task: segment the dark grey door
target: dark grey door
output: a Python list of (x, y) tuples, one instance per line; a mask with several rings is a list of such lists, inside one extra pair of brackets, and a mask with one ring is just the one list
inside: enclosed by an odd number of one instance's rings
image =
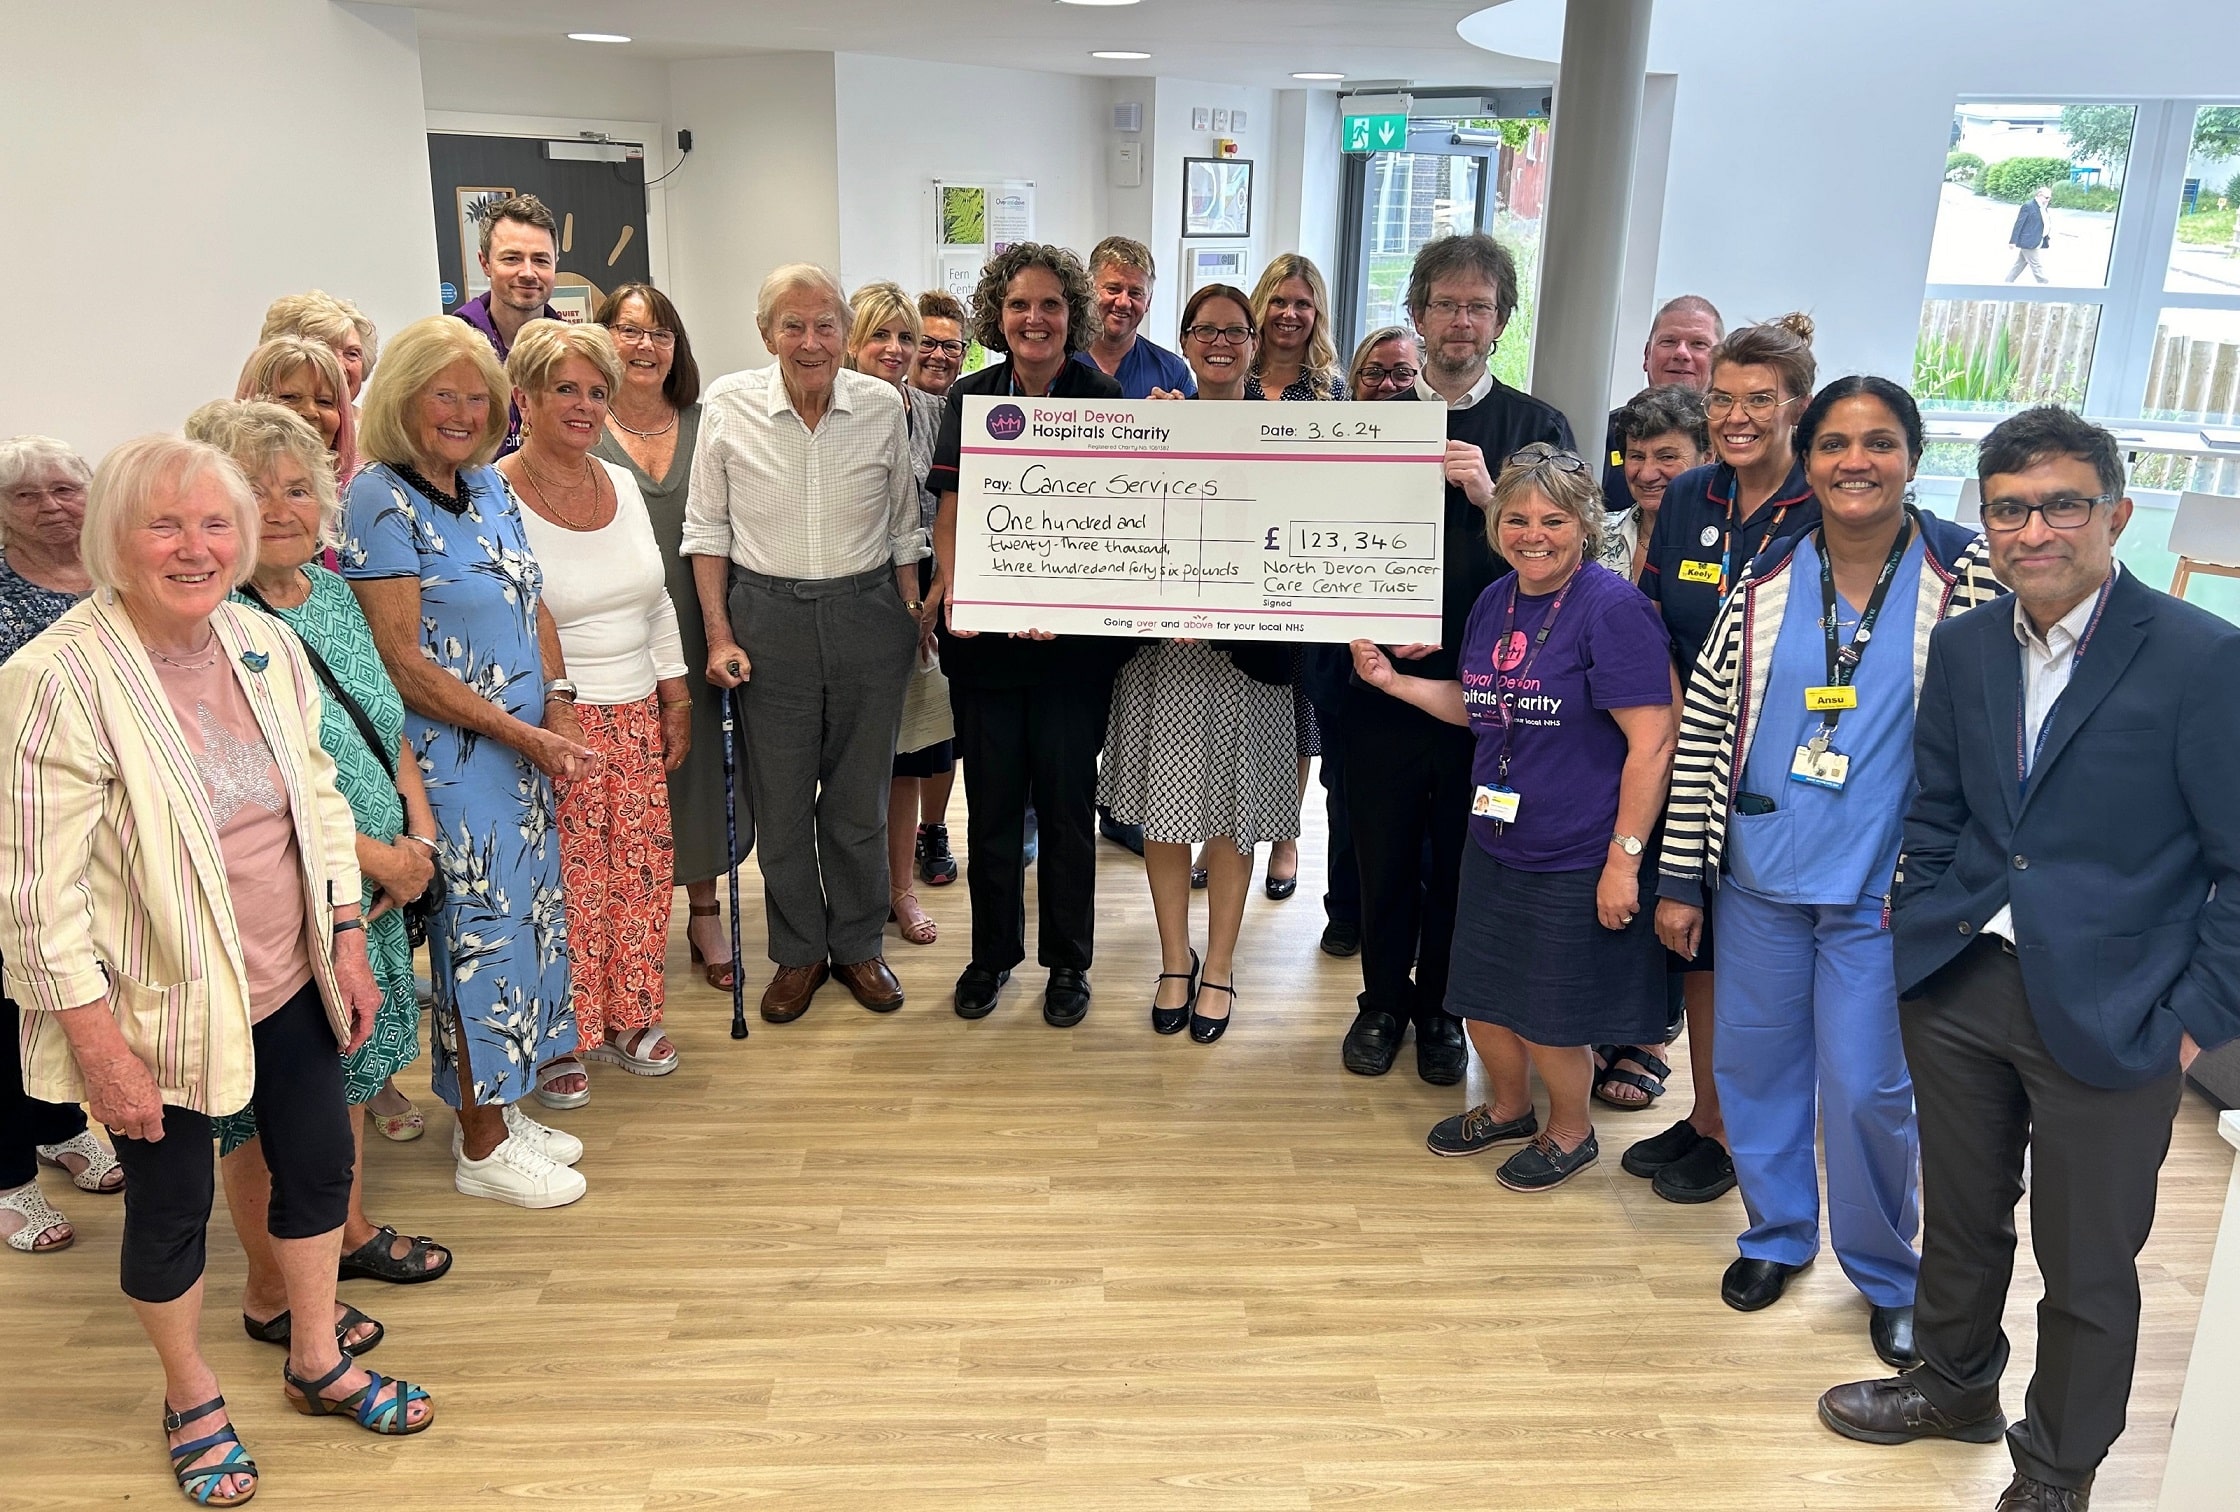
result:
[(431, 133), (428, 138), (443, 304), (447, 311), (486, 289), (477, 264), (472, 216), (478, 206), (507, 193), (535, 193), (560, 221), (559, 279), (553, 302), (566, 314), (586, 319), (606, 292), (626, 282), (649, 281), (644, 161), (635, 155), (624, 161), (582, 161), (548, 156), (546, 139)]

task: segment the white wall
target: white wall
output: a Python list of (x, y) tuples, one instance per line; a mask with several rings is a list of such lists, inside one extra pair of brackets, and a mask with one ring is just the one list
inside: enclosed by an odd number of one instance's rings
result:
[(804, 260), (838, 270), (842, 262), (834, 54), (801, 52), (678, 61), (670, 66), (671, 121), (694, 132), (696, 150), (669, 182), (671, 293), (687, 323), (705, 378), (771, 361), (754, 327), (754, 307), (761, 280), (778, 265)]
[[(1082, 255), (1114, 229), (1109, 221), (1107, 147), (1119, 139), (1109, 129), (1110, 84), (1103, 78), (917, 62), (899, 58), (843, 53), (833, 58), (836, 79), (841, 277), (849, 290), (876, 279), (891, 279), (914, 291), (933, 284), (935, 241), (932, 181), (1032, 180), (1036, 187), (1036, 239), (1069, 247)], [(920, 109), (929, 72), (939, 75), (938, 108)]]
[[(0, 193), (7, 229), (0, 241), (0, 284), (14, 293), (0, 381), (0, 433), (45, 432), (65, 438), (92, 459), (129, 435), (175, 427), (196, 404), (229, 395), (271, 298), (315, 286), (352, 297), (386, 333), (436, 309), (438, 290), (419, 63), (410, 11), (302, 0), (108, 0), (95, 21), (75, 3), (7, 4), (0, 69)], [(322, 117), (277, 102), (346, 97), (349, 109)]]
[(669, 64), (661, 60), (644, 58), (621, 46), (564, 42), (507, 44), (501, 56), (486, 44), (431, 38), (422, 45), (421, 70), (427, 110), (466, 113), (667, 122), (670, 101)]
[(1151, 228), (1147, 240), (1162, 273), (1142, 331), (1163, 346), (1174, 347), (1187, 284), (1182, 229), (1184, 158), (1213, 156), (1217, 133), (1192, 127), (1192, 111), (1198, 107), (1246, 111), (1248, 127), (1225, 134), (1239, 143), (1239, 156), (1254, 161), (1252, 234), (1248, 242), (1247, 291), (1273, 252), (1291, 250), (1298, 227), (1280, 231), (1276, 223), (1277, 184), (1282, 175), (1276, 90), (1170, 77), (1157, 78), (1146, 114), (1145, 179), (1150, 188)]

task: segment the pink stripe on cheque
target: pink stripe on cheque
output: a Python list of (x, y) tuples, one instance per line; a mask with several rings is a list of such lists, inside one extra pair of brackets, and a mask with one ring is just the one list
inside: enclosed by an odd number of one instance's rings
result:
[(1011, 607), (1037, 609), (1052, 608), (1116, 613), (1137, 612), (1186, 615), (1193, 612), (1207, 615), (1254, 616), (1355, 617), (1441, 619), (1440, 612), (1417, 612), (1374, 610), (1259, 610), (1236, 609), (1194, 610), (1168, 603), (1147, 605), (1060, 603), (1034, 601), (1003, 601), (954, 598), (950, 602), (957, 607)]
[(962, 454), (1103, 459), (1205, 460), (1388, 463), (1444, 463), (1444, 451), (1379, 454), (1359, 454), (1313, 451), (1292, 453), (1258, 452), (1202, 452), (1102, 449), (1090, 450), (963, 446)]

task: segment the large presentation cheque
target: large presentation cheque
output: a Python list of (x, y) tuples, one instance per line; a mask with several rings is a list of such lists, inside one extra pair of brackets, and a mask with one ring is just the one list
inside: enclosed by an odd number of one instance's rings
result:
[(958, 525), (951, 579), (952, 625), (967, 630), (1341, 642), (1361, 637), (1395, 645), (1440, 640), (1446, 410), (1444, 404), (1086, 401), (967, 396), (962, 399)]

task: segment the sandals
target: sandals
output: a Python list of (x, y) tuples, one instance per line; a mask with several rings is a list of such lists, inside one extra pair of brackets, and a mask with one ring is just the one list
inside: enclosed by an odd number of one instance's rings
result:
[[(355, 1356), (369, 1353), (386, 1337), (383, 1325), (355, 1308), (344, 1304), (343, 1314), (336, 1326), (336, 1344), (346, 1355)], [(245, 1333), (255, 1341), (286, 1347), (292, 1341), (292, 1319), (289, 1310), (284, 1310), (261, 1324), (244, 1312), (242, 1321)], [(374, 1331), (369, 1337), (352, 1343), (348, 1337), (353, 1331), (370, 1324)]]
[[(245, 1503), (255, 1495), (255, 1480), (259, 1472), (230, 1422), (216, 1432), (169, 1449), (173, 1473), (183, 1494), (198, 1505), (227, 1507)], [(226, 1408), (222, 1395), (186, 1411), (172, 1411), (166, 1401), (161, 1430), (167, 1438), (186, 1424)], [(224, 1459), (214, 1465), (187, 1469), (186, 1462), (222, 1444), (231, 1444)], [(253, 1482), (248, 1490), (232, 1496), (214, 1495), (216, 1487), (232, 1476), (246, 1476)]]
[[(6, 1236), (7, 1246), (24, 1253), (50, 1253), (69, 1248), (75, 1241), (75, 1232), (64, 1215), (47, 1203), (35, 1180), (13, 1192), (0, 1196), (0, 1209), (15, 1212), (24, 1218), (25, 1226)], [(59, 1228), (68, 1232), (58, 1241), (42, 1245), (39, 1240)]]
[[(89, 1129), (82, 1131), (68, 1140), (57, 1144), (34, 1146), (40, 1163), (63, 1170), (77, 1187), (86, 1192), (105, 1195), (120, 1192), (125, 1184), (122, 1168), (109, 1150), (94, 1137)], [(63, 1157), (76, 1155), (88, 1163), (83, 1171), (71, 1172)], [(116, 1177), (113, 1183), (108, 1179), (112, 1174)]]
[[(570, 1054), (556, 1058), (537, 1069), (534, 1097), (545, 1106), (557, 1110), (568, 1110), (583, 1106), (589, 1102), (591, 1095), (587, 1068), (579, 1055)], [(577, 1091), (567, 1092), (553, 1090), (553, 1083), (571, 1075), (583, 1078), (585, 1085)]]
[(890, 922), (899, 923), (902, 938), (910, 943), (924, 945), (933, 943), (937, 937), (937, 925), (923, 910), (913, 888), (907, 888), (899, 892), (890, 892)]
[(916, 838), (916, 858), (919, 878), (930, 886), (943, 886), (953, 884), (958, 878), (958, 865), (952, 852), (946, 823), (923, 823), (918, 826)]
[[(709, 962), (700, 947), (691, 940), (688, 920), (687, 939), (691, 962), (702, 969), (705, 980), (710, 987), (722, 992), (730, 992), (733, 988), (736, 975), (736, 961)], [(687, 904), (689, 916), (695, 918), (720, 918), (721, 906), (714, 904), (704, 906)]]
[[(1594, 1081), (1593, 1094), (1598, 1101), (1622, 1110), (1635, 1111), (1649, 1107), (1667, 1091), (1664, 1080), (1671, 1074), (1671, 1067), (1651, 1050), (1640, 1046), (1598, 1045), (1592, 1048), (1599, 1062)], [(1612, 1083), (1633, 1087), (1645, 1095), (1635, 1101), (1611, 1095), (1604, 1089)], [(1619, 1069), (1619, 1062), (1632, 1061), (1645, 1069), (1646, 1075)]]
[(583, 1052), (585, 1060), (616, 1065), (631, 1074), (646, 1077), (666, 1076), (677, 1068), (680, 1056), (672, 1042), (669, 1056), (659, 1057), (648, 1053), (649, 1047), (661, 1043), (665, 1037), (663, 1026), (658, 1019), (647, 1025), (624, 1031), (620, 1038), (612, 1038)]
[[(355, 1362), (347, 1356), (316, 1381), (306, 1382), (294, 1375), (291, 1366), (283, 1365), (284, 1395), (297, 1412), (311, 1416), (348, 1415), (367, 1431), (386, 1436), (405, 1436), (422, 1432), (434, 1422), (432, 1400), (426, 1391), (401, 1379), (389, 1379), (367, 1369), (367, 1383), (345, 1398), (330, 1400), (319, 1394), (351, 1370)], [(410, 1406), (416, 1402), (430, 1403), (430, 1412), (416, 1424), (407, 1417)]]
[[(341, 1255), (338, 1266), (338, 1281), (369, 1279), (403, 1285), (423, 1283), (441, 1278), (452, 1266), (453, 1256), (449, 1250), (422, 1236), (410, 1237), (406, 1254), (400, 1257), (391, 1254), (391, 1246), (400, 1236), (394, 1228), (384, 1225), (376, 1229), (374, 1237), (355, 1250)], [(442, 1250), (441, 1261), (431, 1263), (431, 1254)]]

